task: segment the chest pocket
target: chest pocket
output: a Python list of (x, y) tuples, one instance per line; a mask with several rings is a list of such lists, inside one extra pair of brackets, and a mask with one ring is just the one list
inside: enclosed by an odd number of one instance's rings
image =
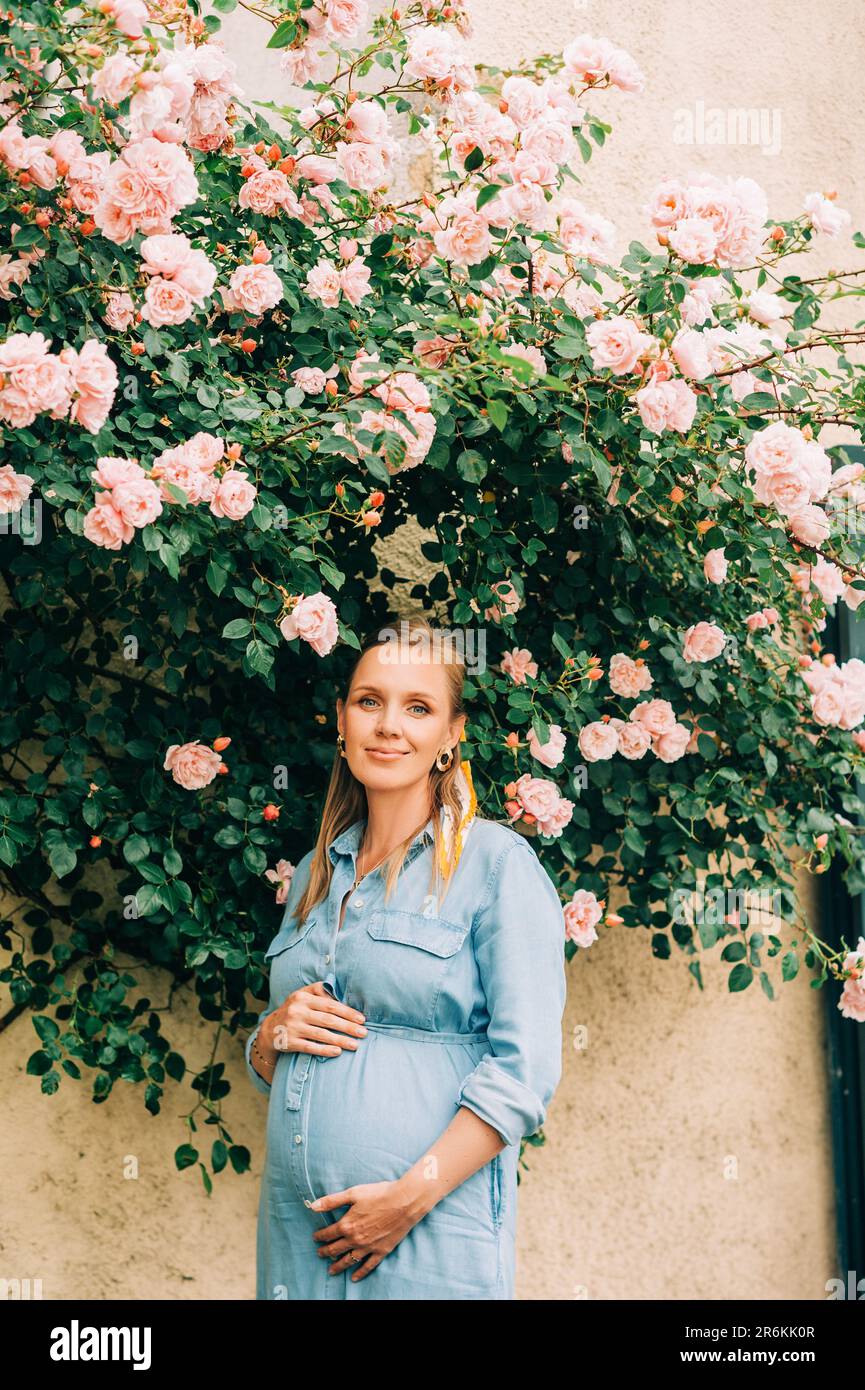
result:
[(291, 921), (279, 931), (265, 952), (265, 960), (269, 959), (298, 944), (305, 939), (314, 924), (317, 914), (313, 909), (308, 915), (304, 923), (299, 928), (295, 921)]
[(367, 985), (369, 1017), (375, 1021), (430, 1029), (432, 1025), (439, 996), (455, 957), (462, 947), (469, 932), (469, 924), (460, 924), (410, 911), (392, 909), (375, 911), (371, 916), (367, 928), (369, 939)]
[(313, 909), (300, 927), (291, 921), (279, 931), (265, 952), (265, 964), (269, 965), (271, 993), (281, 1002), (292, 992), (308, 981), (308, 977), (304, 972), (304, 964), (309, 958), (309, 937), (318, 918), (318, 909)]

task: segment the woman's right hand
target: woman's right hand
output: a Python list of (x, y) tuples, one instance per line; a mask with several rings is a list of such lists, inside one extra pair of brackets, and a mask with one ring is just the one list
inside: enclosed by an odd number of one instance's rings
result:
[[(294, 1051), (326, 1056), (340, 1055), (343, 1049), (357, 1050), (358, 1040), (367, 1034), (363, 1014), (333, 998), (324, 988), (323, 982), (316, 981), (291, 993), (277, 1009), (266, 1017), (260, 1026), (259, 1035), (263, 1047), (274, 1052)], [(349, 1034), (348, 1039), (339, 1034)]]

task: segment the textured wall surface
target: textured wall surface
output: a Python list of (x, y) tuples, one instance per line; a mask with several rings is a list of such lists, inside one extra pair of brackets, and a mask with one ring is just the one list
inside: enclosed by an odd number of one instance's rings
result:
[[(727, 996), (725, 968), (707, 959), (702, 994), (681, 960), (652, 960), (646, 933), (611, 931), (570, 966), (562, 1083), (549, 1110), (545, 1147), (529, 1151), (520, 1196), (518, 1287), (521, 1299), (689, 1298), (820, 1299), (834, 1269), (833, 1190), (823, 998), (799, 978), (772, 1005), (758, 990)], [(865, 52), (858, 0), (838, 0), (823, 9), (770, 0), (695, 7), (691, 0), (649, 0), (631, 7), (577, 0), (474, 0), (474, 56), (504, 66), (586, 31), (607, 35), (632, 53), (648, 76), (642, 96), (607, 93), (593, 97), (592, 108), (615, 125), (605, 151), (584, 170), (584, 197), (618, 224), (622, 251), (632, 236), (650, 237), (642, 207), (660, 176), (698, 169), (753, 176), (766, 188), (774, 215), (793, 216), (806, 192), (834, 187), (857, 227), (865, 227), (865, 186), (854, 184), (865, 127), (860, 91)], [(267, 1102), (246, 1083), (239, 1040), (225, 1040), (222, 1052), (238, 1090), (229, 1103), (233, 1137), (255, 1151), (252, 1175), (223, 1175), (208, 1199), (194, 1170), (173, 1174), (172, 1152), (187, 1137), (182, 1116), (195, 1103), (189, 1092), (171, 1089), (160, 1118), (146, 1116), (139, 1091), (120, 1086), (107, 1105), (94, 1106), (71, 1080), (47, 1100), (23, 1067), (36, 1037), (26, 1016), (0, 1035), (6, 1123), (0, 1130), (0, 1173), (4, 1194), (0, 1277), (42, 1278), (44, 1297), (210, 1299), (253, 1296), (256, 1206)], [(246, 92), (279, 101), (289, 98), (261, 21), (238, 10), (223, 25)], [(674, 138), (698, 112), (747, 108), (763, 114), (764, 144), (683, 145)], [(170, 1029), (183, 1053), (203, 1064), (210, 1036), (188, 991), (175, 992)], [(862, 253), (826, 240), (808, 272), (860, 264)], [(389, 563), (415, 576), (417, 536), (407, 530)], [(167, 1004), (167, 981), (155, 972), (141, 972), (142, 988), (157, 1005)], [(408, 156), (403, 177), (419, 175)], [(127, 1177), (130, 1155), (138, 1176)]]

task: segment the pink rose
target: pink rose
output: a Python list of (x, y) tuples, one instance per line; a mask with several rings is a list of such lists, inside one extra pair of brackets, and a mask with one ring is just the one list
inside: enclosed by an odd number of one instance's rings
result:
[(148, 21), (148, 13), (146, 4), (141, 0), (112, 0), (110, 12), (118, 29), (126, 36), (132, 38), (140, 38), (143, 34), (143, 25)]
[(708, 622), (702, 621), (686, 629), (682, 657), (687, 662), (705, 662), (713, 659), (722, 652), (727, 638), (720, 627)]
[(591, 353), (593, 365), (596, 370), (608, 369), (615, 375), (629, 374), (634, 371), (641, 355), (645, 353), (653, 341), (649, 336), (639, 331), (632, 319), (621, 315), (591, 323), (586, 330), (586, 337)]
[(524, 684), (527, 675), (536, 678), (538, 674), (538, 665), (532, 658), (532, 653), (527, 649), (519, 649), (515, 648), (504, 654), (501, 664), (503, 671), (511, 677), (515, 684)]
[(837, 1006), (841, 1012), (843, 1017), (859, 1022), (865, 1022), (865, 982), (859, 979), (848, 979), (845, 983)]
[(127, 53), (117, 52), (106, 58), (102, 66), (92, 77), (91, 88), (95, 100), (104, 102), (117, 107), (131, 91), (140, 70), (138, 66)]
[(559, 798), (546, 815), (536, 820), (538, 832), (543, 836), (555, 838), (560, 837), (565, 826), (570, 823), (573, 815), (574, 803), (566, 798)]
[(97, 459), (97, 467), (90, 474), (91, 479), (101, 487), (110, 490), (120, 483), (135, 482), (145, 480), (147, 475), (141, 465), (134, 460), (111, 456)]
[(124, 331), (134, 319), (134, 303), (127, 291), (116, 291), (109, 294), (106, 301), (106, 306), (103, 317), (108, 325), (116, 331)]
[(711, 374), (712, 368), (705, 336), (686, 326), (677, 333), (671, 344), (671, 351), (678, 367), (684, 376), (694, 380), (701, 381)]
[(223, 439), (203, 431), (199, 431), (188, 440), (184, 446), (190, 459), (201, 469), (208, 473), (213, 472), (216, 464), (225, 456), (225, 444)]
[(566, 737), (560, 726), (552, 723), (549, 727), (549, 740), (541, 745), (533, 729), (529, 731), (528, 744), (531, 755), (548, 768), (553, 768), (559, 765), (563, 759), (566, 742)]
[(693, 422), (697, 404), (696, 394), (680, 378), (653, 382), (636, 391), (635, 398), (643, 425), (653, 433), (659, 434), (669, 428), (685, 433)]
[(641, 723), (634, 721), (610, 720), (616, 729), (617, 739), (617, 751), (630, 760), (641, 759), (652, 745), (652, 737), (648, 729)]
[(360, 141), (351, 143), (338, 142), (335, 150), (336, 160), (345, 181), (351, 188), (372, 193), (376, 190), (387, 186), (390, 178), (391, 162), (384, 148)]
[(611, 724), (600, 721), (595, 721), (584, 726), (581, 730), (578, 737), (578, 746), (583, 756), (590, 762), (607, 760), (613, 756), (617, 750), (619, 741), (617, 730)]
[(106, 549), (119, 550), (123, 544), (131, 541), (134, 534), (134, 527), (125, 521), (118, 510), (112, 504), (111, 494), (105, 493), (98, 498), (95, 505), (85, 514), (83, 524), (83, 534), (91, 542)]
[(191, 295), (180, 285), (173, 281), (155, 275), (148, 283), (145, 292), (145, 304), (141, 311), (143, 319), (155, 328), (180, 325), (194, 313), (194, 305)]
[(608, 676), (611, 689), (614, 693), (624, 698), (633, 698), (651, 688), (653, 679), (643, 659), (635, 661), (623, 653), (616, 653), (610, 658)]
[(178, 268), (173, 277), (173, 282), (183, 287), (190, 295), (196, 304), (202, 305), (205, 299), (210, 296), (213, 290), (217, 273), (216, 268), (202, 251), (193, 247), (185, 263)]
[(805, 504), (788, 514), (789, 529), (796, 538), (804, 544), (817, 547), (825, 543), (830, 533), (830, 524), (828, 516), (820, 507), (812, 504)]
[(670, 227), (688, 214), (686, 189), (678, 179), (672, 178), (663, 180), (654, 191), (651, 201), (645, 209), (655, 227)]
[(404, 411), (419, 410), (430, 410), (431, 399), (427, 388), (421, 380), (412, 373), (398, 372), (374, 388), (372, 394), (385, 403), (387, 409), (399, 409)]
[(547, 779), (533, 777), (529, 774), (524, 774), (515, 782), (516, 798), (524, 813), (534, 816), (540, 834), (555, 837), (560, 836), (564, 827), (571, 819), (573, 811), (573, 803), (561, 797), (555, 784)]
[(257, 493), (256, 489), (246, 474), (239, 470), (231, 468), (223, 474), (210, 502), (210, 510), (215, 516), (237, 521), (243, 518), (254, 506)]
[(683, 724), (677, 722), (671, 730), (661, 734), (654, 739), (652, 747), (657, 757), (667, 764), (678, 760), (685, 753), (691, 737), (691, 731)]
[[(616, 229), (611, 221), (586, 207), (580, 200), (568, 197), (559, 202), (557, 211), (559, 236), (563, 249), (571, 255), (597, 263), (609, 262), (613, 255)], [(590, 304), (586, 312), (590, 312), (594, 305)]]
[(542, 87), (525, 77), (508, 77), (502, 85), (501, 96), (507, 106), (507, 114), (519, 128), (525, 127), (538, 118), (546, 111), (547, 100)]
[(684, 261), (693, 264), (707, 264), (713, 261), (716, 255), (718, 244), (717, 234), (711, 221), (702, 217), (687, 217), (682, 219), (667, 234), (670, 246)]
[[(502, 352), (508, 356), (516, 357), (528, 363), (533, 370), (534, 375), (541, 376), (547, 374), (547, 365), (542, 352), (538, 348), (531, 346), (511, 343), (507, 343), (502, 346)], [(510, 368), (505, 368), (506, 373), (513, 375)]]
[(818, 556), (816, 563), (811, 567), (810, 574), (811, 582), (818, 590), (827, 606), (833, 603), (844, 593), (845, 583), (842, 570), (833, 562), (826, 561), (823, 556)]
[(491, 248), (491, 239), (487, 220), (482, 214), (463, 206), (456, 209), (446, 228), (435, 232), (433, 239), (439, 255), (459, 266), (478, 264), (486, 258)]
[(376, 100), (356, 101), (347, 110), (345, 122), (346, 133), (349, 140), (369, 143), (375, 145), (387, 145), (389, 138), (389, 130), (386, 110)]
[(18, 474), (10, 464), (0, 466), (0, 514), (7, 515), (19, 511), (30, 494), (34, 481), (32, 477), (26, 474)]
[(142, 259), (141, 269), (147, 274), (172, 278), (187, 261), (192, 250), (191, 243), (185, 235), (177, 233), (157, 234), (143, 238), (140, 248)]
[(222, 756), (218, 753), (196, 740), (179, 745), (172, 745), (168, 748), (163, 766), (165, 770), (170, 770), (176, 783), (187, 790), (199, 790), (210, 784), (217, 775), (222, 764)]
[(277, 863), (275, 869), (269, 869), (265, 871), (265, 877), (270, 881), (279, 884), (275, 898), (276, 905), (283, 905), (287, 901), (295, 866), (285, 859), (280, 859)]
[(569, 43), (563, 50), (562, 58), (566, 73), (572, 74), (582, 82), (590, 85), (607, 82), (626, 91), (637, 92), (642, 90), (645, 78), (630, 55), (615, 46), (606, 37), (596, 38), (588, 34), (583, 34)]
[(446, 28), (429, 28), (424, 26), (415, 28), (410, 35), (408, 43), (408, 60), (403, 71), (406, 77), (432, 81), (440, 87), (452, 92), (474, 87), (473, 71), (461, 44)]
[(349, 303), (356, 307), (370, 291), (370, 269), (362, 257), (356, 257), (339, 272), (339, 280), (342, 291)]
[(305, 287), (310, 297), (320, 300), (325, 308), (333, 308), (338, 304), (342, 287), (339, 271), (333, 264), (325, 260), (320, 260), (308, 273)]
[(841, 688), (831, 684), (819, 690), (812, 698), (812, 714), (816, 721), (822, 725), (827, 726), (839, 725), (843, 716), (844, 706)]
[(237, 266), (230, 278), (229, 287), (233, 300), (233, 306), (254, 317), (259, 317), (279, 303), (283, 296), (283, 287), (279, 275), (267, 264), (261, 262)]
[(326, 25), (328, 32), (340, 38), (349, 38), (355, 35), (367, 19), (367, 0), (328, 0)]
[(59, 355), (70, 368), (78, 398), (72, 402), (69, 418), (79, 423), (90, 432), (97, 433), (105, 422), (112, 406), (119, 380), (117, 369), (108, 354), (104, 343), (91, 339), (86, 342), (78, 353), (72, 349), (63, 349)]
[(724, 582), (727, 574), (728, 566), (723, 547), (710, 550), (704, 558), (704, 575), (709, 582), (719, 584)]
[(301, 638), (308, 643), (319, 656), (326, 656), (338, 642), (338, 614), (332, 600), (321, 591), (311, 595), (301, 597), (290, 612), (280, 622), (279, 629), (286, 641)]
[(793, 473), (802, 457), (805, 440), (800, 431), (778, 420), (753, 435), (745, 450), (745, 459), (748, 466), (758, 475), (770, 475), (777, 472)]
[(455, 351), (455, 345), (442, 335), (437, 335), (432, 338), (418, 341), (415, 346), (415, 351), (425, 367), (440, 368), (446, 365)]
[(629, 716), (630, 720), (640, 723), (648, 730), (653, 739), (671, 731), (676, 725), (676, 716), (669, 702), (661, 699), (654, 699), (649, 701), (642, 701), (631, 710)]
[(324, 391), (327, 379), (325, 372), (319, 368), (307, 367), (301, 367), (291, 372), (291, 377), (295, 385), (306, 394), (318, 394)]
[(586, 948), (599, 938), (595, 929), (603, 914), (603, 909), (595, 894), (587, 890), (578, 889), (564, 906), (565, 933), (566, 939), (574, 941), (581, 947)]
[(275, 216), (282, 209), (290, 209), (290, 215), (298, 215), (293, 209), (298, 208), (296, 196), (285, 174), (277, 169), (264, 168), (250, 175), (243, 183), (238, 199), (239, 207), (267, 216)]
[(835, 207), (834, 202), (817, 191), (806, 196), (803, 204), (804, 210), (812, 226), (815, 230), (830, 236), (836, 236), (851, 223), (850, 213)]
[(112, 504), (126, 523), (135, 527), (142, 528), (154, 521), (162, 510), (162, 502), (158, 485), (148, 478), (117, 482), (113, 487), (111, 495)]

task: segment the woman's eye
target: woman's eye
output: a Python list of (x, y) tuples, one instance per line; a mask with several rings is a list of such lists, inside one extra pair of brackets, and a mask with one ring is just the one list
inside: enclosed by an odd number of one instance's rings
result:
[(367, 696), (360, 698), (359, 703), (362, 704), (366, 701), (371, 701), (369, 702), (375, 703), (374, 697)]
[(410, 707), (411, 709), (416, 710), (420, 710), (424, 713), (429, 713), (428, 707), (422, 704), (418, 703)]

